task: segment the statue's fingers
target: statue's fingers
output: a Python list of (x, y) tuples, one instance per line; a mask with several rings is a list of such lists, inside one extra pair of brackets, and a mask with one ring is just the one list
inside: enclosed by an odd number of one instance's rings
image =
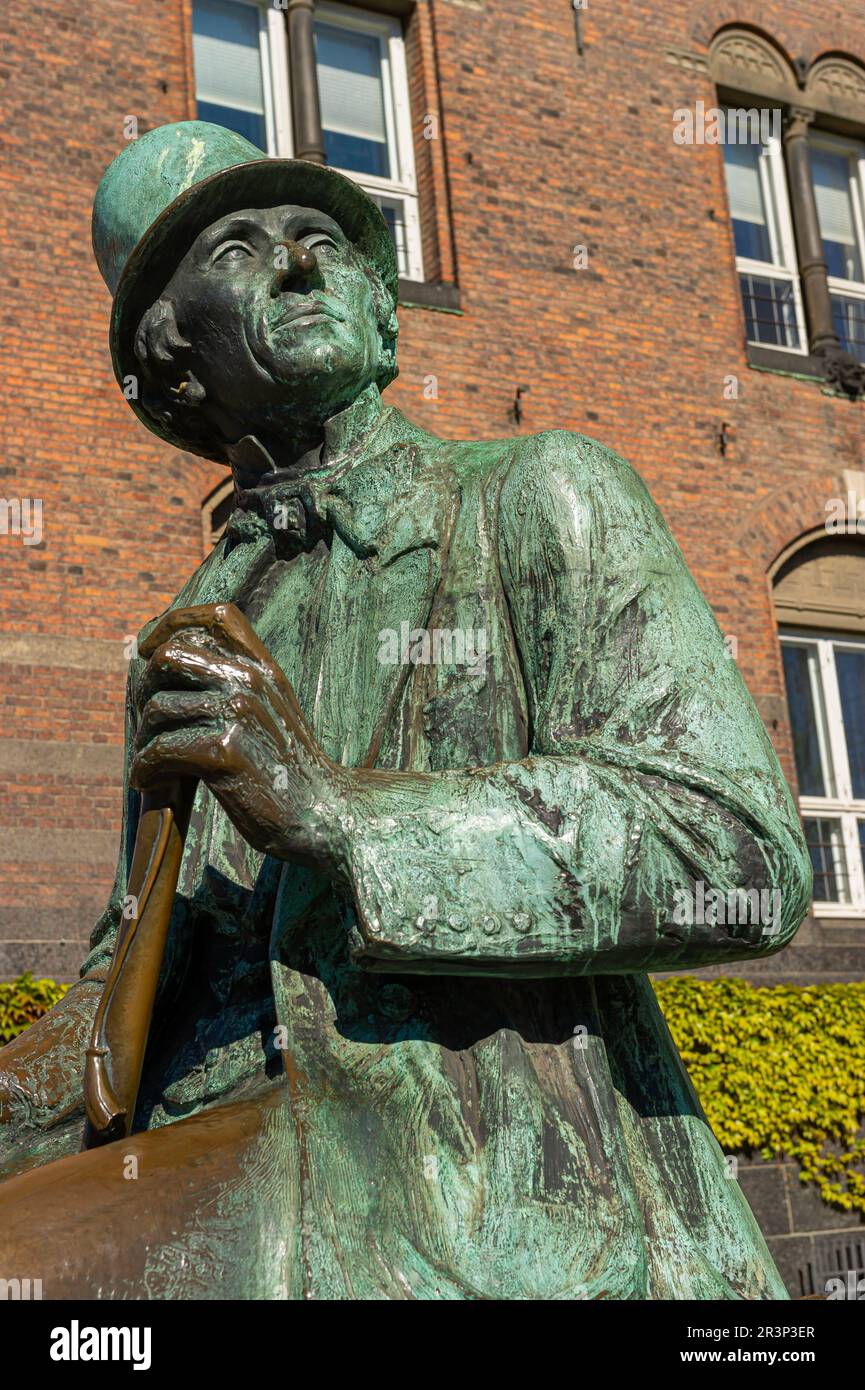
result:
[(180, 688), (206, 690), (229, 693), (236, 689), (247, 690), (263, 696), (267, 689), (267, 678), (256, 663), (244, 658), (230, 655), (208, 644), (176, 637), (161, 645), (152, 655), (143, 675), (138, 695), (141, 708), (159, 690)]
[(159, 733), (196, 723), (208, 723), (227, 728), (237, 721), (249, 727), (263, 730), (271, 736), (277, 746), (282, 746), (284, 731), (278, 725), (264, 702), (257, 696), (240, 691), (227, 695), (210, 692), (161, 690), (151, 697), (144, 708), (136, 736), (136, 748), (142, 748)]
[(197, 691), (186, 691), (182, 692), (162, 690), (152, 696), (143, 709), (136, 736), (136, 749), (142, 749), (159, 733), (197, 722), (216, 722), (225, 705), (224, 698), (214, 693), (204, 693)]
[[(274, 766), (281, 766), (286, 756), (284, 734), (264, 704), (256, 697), (243, 691), (228, 695), (163, 692), (153, 697), (145, 711), (136, 741), (137, 752), (130, 769), (130, 778), (137, 777), (136, 785), (146, 785), (139, 779), (155, 777), (155, 764), (159, 764), (158, 782), (166, 781), (166, 759), (178, 754), (187, 762), (191, 758), (198, 760), (193, 774), (199, 777), (220, 772), (234, 775), (244, 770), (245, 760), (238, 757), (237, 751), (244, 733), (265, 734), (272, 745)], [(183, 767), (177, 766), (177, 775), (184, 775)]]
[(229, 651), (239, 652), (269, 669), (279, 669), (245, 617), (234, 604), (219, 603), (183, 607), (171, 610), (161, 618), (139, 647), (139, 655), (148, 658), (161, 646), (186, 629), (203, 630)]
[(129, 772), (129, 783), (141, 792), (161, 785), (178, 777), (192, 777), (207, 781), (212, 777), (241, 771), (236, 739), (232, 735), (232, 729), (198, 725), (159, 734), (133, 758)]

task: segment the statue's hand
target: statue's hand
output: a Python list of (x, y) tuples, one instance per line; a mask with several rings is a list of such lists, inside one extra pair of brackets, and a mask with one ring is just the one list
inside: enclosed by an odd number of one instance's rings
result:
[(293, 689), (248, 622), (233, 604), (216, 604), (175, 609), (166, 614), (141, 645), (139, 654), (149, 659), (143, 680), (140, 723), (129, 781), (143, 791), (181, 776), (204, 780), (248, 842), (261, 851), (327, 868), (335, 856), (330, 829), (346, 772), (324, 756), (300, 707)]
[(82, 1083), (86, 1047), (89, 1043), (93, 1019), (102, 990), (102, 980), (85, 978), (74, 985), (61, 1001), (0, 1051), (0, 1124), (19, 1129), (44, 1130), (83, 1106)]

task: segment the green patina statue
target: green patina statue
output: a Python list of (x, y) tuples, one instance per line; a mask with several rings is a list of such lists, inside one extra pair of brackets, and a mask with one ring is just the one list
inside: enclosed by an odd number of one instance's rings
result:
[[(784, 947), (807, 910), (811, 872), (794, 808), (762, 724), (678, 548), (636, 473), (602, 445), (567, 431), (476, 443), (439, 440), (382, 403), (380, 392), (396, 375), (396, 257), (382, 217), (364, 192), (329, 168), (269, 158), (222, 128), (194, 121), (155, 129), (127, 147), (104, 174), (93, 215), (96, 256), (114, 298), (111, 340), (116, 374), (141, 421), (169, 442), (231, 466), (238, 499), (225, 536), (163, 616), (144, 629), (128, 680), (126, 811), (116, 881), (80, 979), (58, 1006), (3, 1051), (0, 1068), (0, 1274), (41, 1273), (46, 1297), (722, 1299), (786, 1297), (753, 1217), (708, 1127), (660, 1014), (646, 973), (754, 958)], [(150, 957), (152, 1024), (138, 945), (126, 950), (142, 892), (165, 921), (164, 950)], [(144, 1064), (128, 1062), (128, 1102), (111, 1104), (137, 1037)], [(159, 850), (141, 849), (144, 819), (161, 815)], [(171, 830), (180, 878), (158, 877)]]

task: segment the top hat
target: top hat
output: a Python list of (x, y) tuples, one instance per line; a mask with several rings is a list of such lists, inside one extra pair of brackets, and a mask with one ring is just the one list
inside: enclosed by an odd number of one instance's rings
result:
[[(118, 382), (137, 371), (133, 350), (134, 335), (143, 314), (162, 291), (201, 231), (224, 215), (245, 208), (278, 206), (287, 203), (315, 208), (328, 214), (366, 255), (396, 305), (398, 290), (398, 274), (394, 244), (380, 209), (358, 184), (328, 167), (301, 160), (268, 157), (239, 134), (208, 122), (190, 121), (159, 126), (130, 142), (105, 170), (94, 200), (92, 228), (94, 253), (103, 277), (114, 297), (109, 344)], [(161, 430), (133, 398), (129, 403), (148, 427), (177, 444), (170, 432)]]

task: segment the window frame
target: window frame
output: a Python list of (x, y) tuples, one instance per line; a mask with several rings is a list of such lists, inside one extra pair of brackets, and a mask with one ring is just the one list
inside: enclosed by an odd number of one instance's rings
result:
[[(849, 182), (854, 228), (861, 266), (865, 278), (865, 144), (818, 128), (808, 133), (809, 146), (815, 146), (836, 154), (841, 154), (849, 158), (858, 154), (856, 171), (851, 170)], [(865, 279), (857, 281), (826, 274), (830, 290), (851, 295), (856, 298), (865, 298)]]
[[(424, 280), (422, 240), (408, 74), (402, 25), (397, 18), (324, 0), (315, 6), (314, 19), (378, 36), (382, 55), (382, 78), (388, 150), (397, 167), (397, 177), (382, 178), (332, 166), (384, 202), (395, 201), (403, 206), (406, 266), (400, 277), (416, 282)], [(257, 9), (259, 20), (259, 35), (267, 156), (294, 157), (290, 66), (284, 12), (263, 0), (231, 0)]]
[(314, 18), (331, 25), (378, 36), (381, 48), (384, 109), (389, 151), (397, 163), (397, 177), (383, 178), (333, 166), (375, 196), (401, 202), (404, 209), (407, 266), (404, 278), (416, 281), (423, 281), (423, 262), (413, 135), (404, 37), (401, 23), (394, 17), (323, 0), (315, 5)]
[[(862, 271), (865, 278), (865, 146), (862, 142), (826, 131), (818, 127), (808, 133), (809, 146), (817, 146), (832, 153), (857, 156), (855, 169), (851, 169), (849, 183), (854, 229)], [(830, 297), (836, 296), (865, 303), (865, 279), (857, 281), (831, 275), (827, 267), (827, 284)]]
[[(286, 29), (281, 11), (261, 0), (230, 0), (233, 4), (245, 5), (257, 11), (258, 19), (259, 52), (261, 68), (266, 144), (265, 155), (292, 158), (294, 151), (290, 101), (287, 80), (280, 81), (281, 74), (288, 72), (288, 51)], [(196, 106), (198, 101), (198, 84), (193, 62), (193, 76)], [(193, 25), (195, 0), (192, 1)]]
[[(746, 274), (783, 281), (792, 285), (794, 319), (798, 335), (798, 346), (761, 342), (746, 335), (746, 343), (772, 351), (790, 353), (805, 357), (809, 354), (808, 335), (800, 279), (782, 143), (779, 138), (772, 136), (764, 143), (760, 142), (768, 157), (758, 159), (758, 170), (763, 198), (767, 213), (767, 224), (771, 250), (778, 253), (778, 262), (767, 262), (735, 254), (740, 303), (742, 303), (741, 275)], [(727, 206), (732, 230), (733, 217), (727, 193)], [(726, 168), (724, 174), (726, 192)]]
[(853, 798), (841, 702), (834, 656), (835, 648), (865, 651), (865, 638), (857, 638), (848, 633), (802, 628), (779, 629), (780, 646), (789, 645), (816, 647), (820, 686), (815, 703), (822, 760), (824, 752), (822, 734), (819, 728), (819, 712), (821, 707), (825, 717), (825, 733), (828, 740), (828, 765), (824, 760), (824, 775), (828, 771), (827, 785), (833, 785), (833, 796), (799, 796), (799, 809), (803, 818), (818, 818), (839, 821), (849, 897), (848, 902), (830, 902), (814, 899), (812, 906), (815, 916), (822, 918), (865, 918), (865, 869), (859, 835), (859, 821), (865, 822), (865, 799)]

